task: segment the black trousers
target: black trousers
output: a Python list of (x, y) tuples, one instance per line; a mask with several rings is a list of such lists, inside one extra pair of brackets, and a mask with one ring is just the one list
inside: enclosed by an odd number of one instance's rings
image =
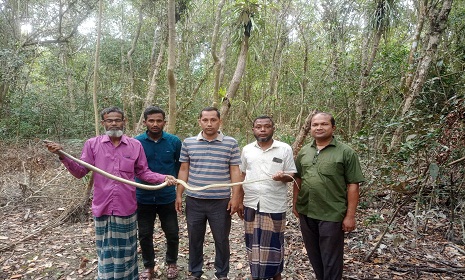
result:
[(299, 215), (301, 230), (307, 254), (312, 265), (315, 275), (318, 280), (337, 280), (342, 279), (343, 265), (344, 241), (344, 233), (342, 229), (342, 222), (332, 222), (313, 219), (299, 213)]
[(160, 220), (161, 226), (166, 238), (166, 249), (165, 260), (167, 264), (176, 264), (178, 258), (179, 240), (179, 229), (177, 217), (177, 213), (175, 209), (175, 203), (173, 202), (168, 204), (138, 204), (138, 216), (137, 220), (138, 224), (138, 235), (142, 253), (143, 263), (145, 268), (153, 268), (155, 265), (155, 258), (153, 238), (155, 220), (157, 213)]
[(189, 264), (188, 269), (192, 276), (200, 277), (203, 273), (203, 253), (207, 222), (209, 224), (214, 241), (215, 247), (215, 257), (214, 266), (216, 271), (215, 274), (216, 278), (227, 277), (229, 270), (230, 250), (229, 237), (231, 226), (231, 217), (227, 207), (230, 199), (199, 199), (187, 196), (186, 199), (186, 218), (188, 231), (189, 245)]

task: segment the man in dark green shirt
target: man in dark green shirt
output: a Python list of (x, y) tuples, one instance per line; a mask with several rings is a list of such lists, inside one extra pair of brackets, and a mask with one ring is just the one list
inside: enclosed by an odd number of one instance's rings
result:
[(318, 112), (311, 119), (311, 134), (314, 139), (313, 142), (303, 147), (296, 158), (297, 173), (296, 178), (297, 183), (294, 187), (293, 204), (293, 213), (299, 218), (305, 247), (316, 276), (317, 280), (342, 279), (344, 239), (344, 232), (349, 232), (355, 229), (355, 214), (359, 197), (359, 183), (364, 181), (358, 157), (350, 147), (336, 140), (333, 135), (335, 128), (335, 120), (330, 113)]

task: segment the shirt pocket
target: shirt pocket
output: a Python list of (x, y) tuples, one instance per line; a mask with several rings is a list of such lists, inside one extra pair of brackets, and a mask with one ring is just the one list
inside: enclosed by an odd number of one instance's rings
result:
[(343, 175), (343, 171), (342, 164), (340, 164), (336, 162), (321, 162), (318, 166), (318, 172), (324, 175), (328, 176), (332, 176)]
[(167, 150), (163, 152), (164, 153), (159, 155), (160, 159), (160, 162), (163, 164), (169, 165), (173, 163), (173, 162), (177, 160), (174, 157), (174, 152), (175, 151)]
[(119, 170), (122, 172), (127, 173), (134, 173), (135, 159), (127, 158), (123, 157), (120, 162)]
[(270, 170), (267, 172), (271, 173), (268, 175), (275, 175), (277, 172), (282, 171), (283, 171), (283, 164), (282, 162), (280, 163), (272, 161), (272, 163), (270, 165)]

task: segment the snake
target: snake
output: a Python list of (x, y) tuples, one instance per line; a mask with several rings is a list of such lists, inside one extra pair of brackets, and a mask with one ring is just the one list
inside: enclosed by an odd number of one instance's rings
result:
[[(106, 177), (122, 183), (130, 185), (140, 189), (149, 190), (158, 190), (163, 188), (167, 186), (167, 182), (157, 185), (148, 185), (139, 183), (116, 176), (98, 168), (86, 162), (76, 158), (62, 150), (58, 150), (59, 154), (68, 158), (76, 162), (90, 170), (95, 172)], [(193, 187), (188, 185), (185, 181), (176, 178), (176, 182), (181, 185), (185, 188), (192, 191), (199, 191), (212, 188), (227, 187), (231, 187), (240, 185), (244, 184), (260, 182), (260, 181), (273, 180), (270, 176), (269, 178), (259, 179), (240, 182), (211, 184), (200, 187)], [(284, 175), (291, 176), (286, 174)]]

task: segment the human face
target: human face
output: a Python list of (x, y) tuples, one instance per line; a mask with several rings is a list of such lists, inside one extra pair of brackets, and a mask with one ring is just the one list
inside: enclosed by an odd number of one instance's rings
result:
[(312, 118), (311, 123), (311, 134), (314, 139), (320, 142), (325, 141), (331, 141), (335, 128), (336, 127), (331, 124), (331, 118), (329, 115), (323, 114), (317, 114)]
[(163, 117), (164, 116), (160, 113), (157, 113), (153, 114), (147, 115), (147, 119), (143, 121), (143, 122), (147, 129), (149, 133), (149, 135), (155, 136), (159, 136), (161, 135), (164, 128), (166, 122)]
[(115, 112), (111, 112), (111, 113), (106, 114), (105, 113), (104, 118), (101, 122), (105, 128), (105, 132), (108, 136), (113, 137), (119, 138), (123, 135), (124, 125), (124, 121), (123, 116), (119, 113)]
[(205, 138), (211, 140), (216, 138), (221, 124), (221, 120), (219, 119), (216, 111), (203, 111), (201, 116), (198, 122), (202, 129), (203, 135)]
[(254, 122), (253, 131), (254, 137), (256, 138), (257, 142), (268, 142), (272, 139), (274, 132), (275, 129), (270, 119), (258, 119)]

